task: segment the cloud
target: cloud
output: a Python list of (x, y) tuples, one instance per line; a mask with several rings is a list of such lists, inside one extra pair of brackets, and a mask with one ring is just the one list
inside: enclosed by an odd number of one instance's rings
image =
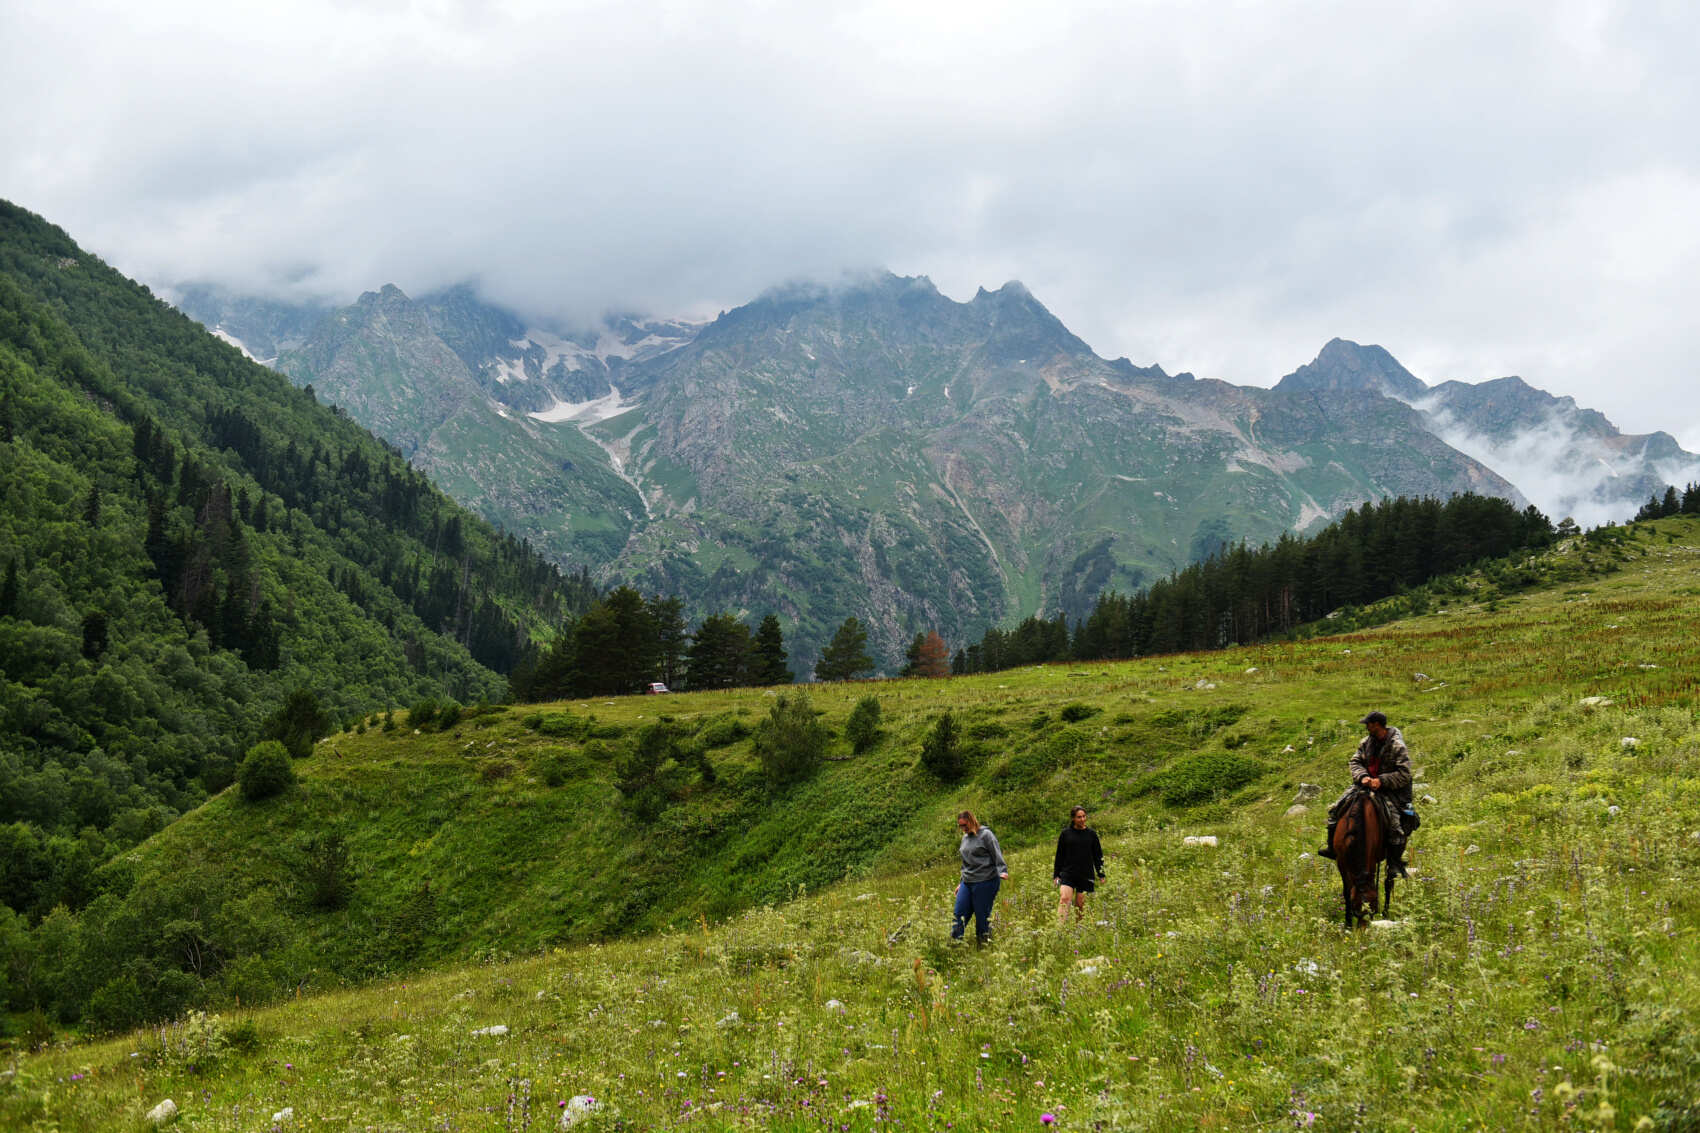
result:
[(1699, 156), (1690, 142), (1700, 91), (1684, 50), (1700, 28), (1691, 6), (1581, 0), (1434, 4), (1024, 3), (481, 3), (321, 0), (247, 7), (167, 0), (145, 5), (72, 1), (0, 8), (0, 193), (47, 215), (124, 269), (153, 280), (210, 278), (241, 287), (344, 298), (391, 280), (412, 291), (474, 276), (492, 297), (532, 313), (585, 317), (613, 307), (692, 315), (734, 305), (778, 281), (878, 266), (931, 276), (951, 295), (1018, 277), (1100, 352), (1245, 383), (1269, 384), (1334, 336), (1385, 345), (1409, 365), (1467, 381), (1511, 373), (1604, 410), (1626, 429), (1667, 428), (1700, 449), (1700, 403), (1689, 391), (1700, 331), (1687, 316), (1700, 270)]
[[(1628, 488), (1624, 482), (1643, 470), (1644, 462), (1639, 453), (1617, 452), (1607, 444), (1576, 429), (1556, 409), (1542, 422), (1510, 437), (1489, 437), (1440, 409), (1432, 398), (1413, 405), (1426, 414), (1432, 431), (1446, 443), (1472, 457), (1515, 484), (1532, 503), (1555, 522), (1569, 516), (1584, 528), (1628, 521), (1648, 499), (1648, 491)], [(1700, 459), (1658, 462), (1649, 469), (1665, 483), (1682, 487), (1700, 481)]]

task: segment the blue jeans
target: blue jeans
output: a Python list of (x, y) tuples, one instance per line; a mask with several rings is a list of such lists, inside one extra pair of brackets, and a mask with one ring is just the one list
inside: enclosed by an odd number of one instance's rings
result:
[(987, 881), (972, 883), (960, 883), (956, 894), (953, 925), (951, 935), (953, 939), (962, 939), (970, 912), (975, 918), (977, 939), (981, 942), (989, 941), (991, 936), (989, 920), (1002, 879), (995, 877)]

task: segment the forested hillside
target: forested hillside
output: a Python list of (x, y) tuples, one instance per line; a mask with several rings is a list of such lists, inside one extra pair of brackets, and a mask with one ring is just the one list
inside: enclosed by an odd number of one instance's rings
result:
[(230, 783), (239, 759), (291, 697), (299, 721), (320, 732), (357, 713), (429, 697), (473, 702), (502, 695), (505, 675), (528, 647), (590, 601), (591, 589), (452, 503), (385, 445), (284, 378), (252, 362), (75, 245), (66, 234), (24, 210), (0, 202), (0, 903), (34, 918), (61, 903), (74, 910), (94, 896), (93, 867), (115, 849), (133, 844)]

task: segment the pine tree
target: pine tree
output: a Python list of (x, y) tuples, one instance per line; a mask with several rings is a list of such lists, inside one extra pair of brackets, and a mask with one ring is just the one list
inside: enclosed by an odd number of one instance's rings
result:
[(944, 677), (950, 675), (950, 656), (944, 641), (936, 631), (930, 631), (921, 636), (912, 660), (909, 675), (918, 677), (933, 678)]
[(747, 626), (730, 614), (722, 613), (706, 617), (694, 635), (687, 655), (685, 677), (687, 686), (692, 689), (727, 688), (748, 683), (751, 660), (751, 637)]
[(751, 744), (767, 777), (776, 784), (786, 784), (806, 777), (816, 770), (823, 759), (830, 735), (826, 727), (817, 719), (807, 694), (800, 691), (780, 695), (770, 709), (769, 716), (758, 724)]
[(870, 694), (860, 699), (852, 710), (846, 722), (844, 735), (855, 753), (860, 754), (877, 743), (880, 733), (881, 707), (878, 698)]
[(656, 670), (659, 680), (671, 688), (677, 684), (682, 676), (688, 638), (681, 599), (677, 597), (663, 598), (658, 595), (648, 600), (648, 609), (655, 628), (656, 650)]
[(795, 679), (787, 664), (788, 654), (784, 647), (782, 631), (777, 615), (769, 614), (761, 622), (755, 634), (753, 647), (751, 680), (758, 685), (771, 685), (790, 684)]
[(856, 618), (852, 615), (842, 623), (823, 652), (815, 670), (816, 679), (824, 681), (849, 680), (861, 673), (871, 672), (875, 665), (866, 651), (867, 634)]
[(946, 782), (953, 782), (960, 779), (965, 769), (965, 760), (954, 719), (951, 712), (947, 711), (939, 716), (923, 742), (920, 759), (924, 767), (938, 778)]

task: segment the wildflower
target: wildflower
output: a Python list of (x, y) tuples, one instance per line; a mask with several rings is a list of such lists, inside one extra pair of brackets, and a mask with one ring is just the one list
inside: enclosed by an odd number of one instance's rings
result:
[(1048, 1126), (1055, 1123), (1056, 1119), (1054, 1115), (1048, 1112), (1041, 1114), (1040, 1119), (1041, 1123)]

